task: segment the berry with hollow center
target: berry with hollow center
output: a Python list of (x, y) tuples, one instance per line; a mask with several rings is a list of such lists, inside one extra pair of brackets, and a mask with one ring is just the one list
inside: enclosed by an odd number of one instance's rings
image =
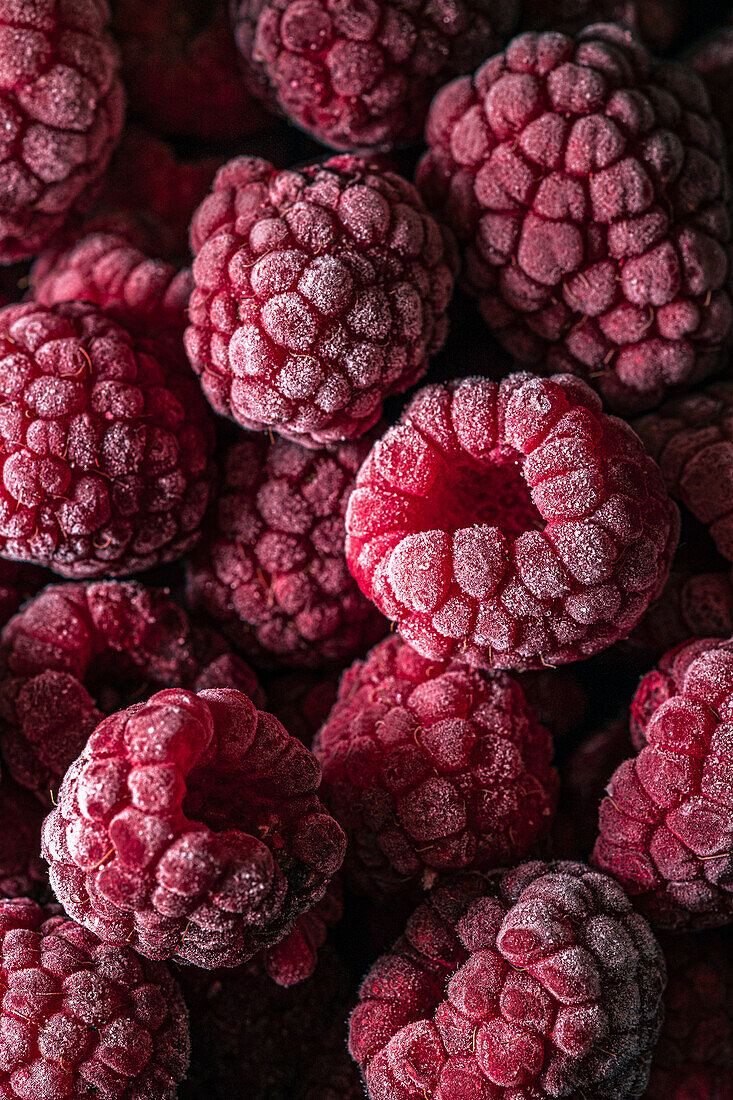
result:
[(537, 722), (517, 682), (506, 673), (488, 673), (455, 663), (429, 661), (393, 635), (376, 646), (363, 662), (356, 662), (341, 678), (337, 702), (317, 736), (312, 748), (323, 769), (324, 800), (349, 837), (344, 873), (347, 884), (373, 897), (407, 892), (422, 880), (429, 883), (437, 872), (492, 869), (513, 864), (526, 855), (551, 825), (557, 794), (557, 775), (551, 764), (552, 746), (549, 734)]
[(350, 1050), (363, 1072), (370, 1100), (548, 1100), (559, 1097), (600, 1100), (635, 1100), (644, 1094), (652, 1051), (662, 1023), (661, 997), (665, 980), (664, 957), (651, 931), (616, 882), (577, 863), (528, 863), (496, 877), (466, 876), (438, 886), (416, 911), (394, 948), (376, 962), (364, 981), (350, 1025)]
[(592, 655), (628, 635), (665, 583), (678, 534), (678, 513), (665, 491), (658, 468), (647, 456), (637, 436), (623, 422), (602, 412), (600, 400), (582, 381), (565, 374), (546, 379), (516, 373), (498, 384), (479, 378), (425, 387), (413, 398), (400, 423), (376, 443), (358, 475), (347, 513), (346, 557), (359, 586), (422, 655), (435, 659), (452, 658), (485, 667), (532, 668), (565, 663)]
[(190, 302), (186, 344), (190, 361), (214, 410), (258, 432), (271, 428), (312, 448), (361, 435), (378, 421), (386, 395), (407, 389), (426, 372), (428, 356), (443, 344), (457, 261), (453, 237), (430, 217), (414, 187), (397, 175), (350, 155), (300, 169), (279, 171), (261, 158), (238, 157), (218, 172), (212, 192), (195, 213), (191, 228), (195, 286)]
[(53, 889), (70, 916), (102, 938), (116, 944), (128, 943), (147, 958), (173, 959), (208, 968), (237, 965), (288, 936), (297, 918), (320, 900), (344, 857), (345, 835), (319, 802), (320, 769), (313, 755), (271, 715), (257, 709), (246, 695), (233, 689), (219, 688), (195, 693), (176, 688), (158, 692), (147, 701), (105, 718), (92, 734), (81, 756), (69, 769), (59, 791), (58, 804), (44, 823), (42, 847)]
[(687, 388), (717, 368), (731, 324), (728, 182), (722, 135), (700, 78), (683, 66), (654, 61), (631, 34), (612, 24), (597, 24), (572, 38), (555, 33), (521, 35), (470, 77), (462, 77), (443, 88), (433, 102), (427, 125), (428, 150), (418, 168), (417, 181), (429, 207), (439, 212), (465, 245), (464, 285), (477, 296), (486, 321), (519, 362), (548, 371), (572, 371), (591, 381), (611, 408), (627, 413), (655, 406), (671, 391)]

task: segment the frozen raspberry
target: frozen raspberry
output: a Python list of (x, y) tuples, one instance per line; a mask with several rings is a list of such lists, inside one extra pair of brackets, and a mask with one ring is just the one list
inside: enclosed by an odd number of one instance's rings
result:
[(65, 301), (82, 300), (96, 304), (121, 324), (144, 335), (150, 330), (160, 327), (173, 333), (182, 332), (187, 320), (187, 307), (192, 285), (190, 269), (178, 270), (166, 261), (151, 258), (131, 244), (125, 236), (115, 233), (95, 232), (79, 238), (70, 247), (46, 251), (35, 261), (30, 274), (30, 290), (33, 300), (41, 305), (50, 307)]
[(625, 894), (614, 881), (578, 863), (527, 863), (492, 880), (472, 875), (437, 888), (415, 913), (392, 951), (377, 961), (363, 983), (350, 1026), (350, 1048), (364, 1075), (370, 1100), (550, 1100), (559, 1096), (579, 1100), (635, 1100), (644, 1093), (652, 1050), (662, 1022), (661, 996), (666, 976), (662, 953), (645, 920), (634, 912)]
[(683, 15), (683, 0), (524, 0), (522, 25), (527, 31), (548, 30), (572, 34), (591, 24), (602, 22), (616, 23), (631, 30), (655, 52), (665, 52), (675, 43), (681, 30)]
[(213, 433), (208, 411), (174, 341), (161, 333), (140, 337), (106, 317), (97, 306), (74, 302), (45, 307), (30, 302), (0, 311), (0, 556), (45, 565), (64, 576), (77, 578), (127, 574), (178, 558), (195, 543), (211, 490)]
[(733, 938), (729, 929), (683, 937), (676, 937), (667, 943), (668, 983), (665, 995), (665, 1022), (653, 1059), (649, 1085), (643, 1100), (733, 1100)]
[(581, 724), (585, 714), (588, 702), (585, 690), (575, 675), (567, 668), (559, 669), (542, 669), (515, 674), (529, 706), (539, 723), (549, 731), (553, 739), (562, 739), (567, 737)]
[(167, 135), (233, 141), (254, 132), (266, 124), (267, 117), (246, 90), (227, 13), (227, 0), (114, 0), (113, 28), (122, 53), (122, 73), (129, 100), (130, 112), (154, 130)]
[(338, 149), (384, 150), (420, 136), (432, 96), (445, 82), (472, 69), (500, 46), (516, 25), (520, 0), (416, 0), (363, 0), (231, 0), (236, 39), (245, 61), (250, 89), (270, 107), (281, 110), (289, 120), (328, 146)]
[(611, 408), (627, 412), (652, 407), (673, 390), (688, 387), (718, 367), (721, 346), (730, 328), (728, 182), (722, 137), (700, 78), (682, 66), (654, 62), (630, 33), (608, 23), (584, 29), (575, 39), (555, 33), (522, 35), (475, 73), (445, 86), (434, 100), (426, 129), (430, 148), (418, 167), (417, 182), (430, 208), (437, 209), (466, 245), (465, 284), (478, 298), (485, 319), (518, 361), (549, 371), (572, 371), (591, 381)]
[(0, 151), (0, 264), (32, 256), (61, 228), (69, 215), (90, 207), (113, 150), (120, 137), (124, 115), (124, 96), (118, 75), (118, 54), (108, 32), (109, 8), (106, 0), (6, 0), (0, 9), (0, 115), (2, 135)]
[(360, 587), (397, 624), (404, 638), (426, 657), (456, 659), (480, 666), (535, 668), (586, 658), (628, 634), (665, 583), (678, 532), (677, 510), (667, 497), (659, 471), (627, 424), (602, 412), (599, 398), (582, 382), (565, 374), (543, 380), (528, 374), (514, 374), (499, 384), (478, 377), (420, 390), (397, 425), (376, 443), (359, 473), (347, 513), (346, 559)]
[(275, 715), (292, 735), (296, 736), (309, 748), (317, 732), (328, 716), (337, 698), (339, 678), (337, 672), (322, 668), (317, 670), (302, 669), (276, 674), (266, 681), (268, 704)]
[(296, 170), (276, 171), (270, 163), (254, 157), (238, 157), (218, 172), (212, 193), (195, 213), (191, 229), (195, 286), (190, 303), (190, 326), (185, 336), (189, 358), (214, 409), (252, 430), (272, 429), (311, 447), (361, 435), (378, 421), (385, 396), (408, 388), (426, 372), (428, 356), (442, 345), (457, 262), (453, 239), (426, 211), (414, 187), (399, 176), (355, 157), (344, 156)]
[(44, 811), (38, 800), (4, 774), (0, 788), (0, 898), (39, 897), (50, 892), (46, 866), (40, 858), (40, 840)]
[(142, 960), (125, 944), (109, 945), (58, 913), (58, 907), (43, 908), (28, 899), (0, 902), (0, 954), (4, 992), (0, 1012), (0, 1029), (3, 1037), (0, 1067), (0, 1089), (7, 1100), (176, 1100), (178, 1083), (184, 1078), (189, 1060), (188, 1015), (178, 986), (164, 966)]
[(50, 586), (30, 601), (0, 634), (0, 747), (5, 763), (14, 778), (47, 802), (97, 724), (108, 714), (163, 687), (237, 687), (261, 705), (263, 696), (253, 672), (240, 660), (229, 653), (225, 641), (213, 632), (192, 626), (184, 612), (162, 591), (147, 589), (139, 583), (109, 581)]
[(388, 625), (359, 591), (348, 570), (344, 554), (344, 515), (357, 470), (369, 449), (369, 440), (343, 443), (329, 450), (314, 451), (284, 440), (251, 435), (227, 450), (215, 512), (200, 544), (189, 563), (187, 592), (190, 604), (207, 612), (256, 663), (310, 666), (353, 658), (385, 634)]
[(338, 923), (343, 915), (343, 895), (340, 879), (334, 878), (329, 883), (323, 898), (309, 910), (298, 917), (290, 934), (283, 940), (263, 952), (262, 962), (267, 973), (279, 986), (290, 987), (312, 976), (316, 968), (319, 951), (325, 944), (329, 929)]
[(517, 682), (505, 673), (488, 673), (462, 665), (426, 660), (398, 638), (390, 636), (373, 649), (364, 662), (357, 662), (342, 676), (337, 703), (314, 741), (314, 752), (323, 769), (324, 799), (350, 840), (344, 870), (347, 883), (359, 891), (379, 897), (407, 890), (421, 877), (429, 884), (437, 871), (487, 870), (512, 864), (529, 852), (537, 839), (549, 829), (557, 797), (557, 774), (551, 766), (552, 746), (548, 732), (538, 725)]
[(593, 864), (618, 879), (640, 909), (658, 927), (675, 931), (712, 927), (733, 921), (733, 754), (730, 743), (733, 708), (733, 642), (710, 639), (692, 642), (673, 651), (641, 683), (632, 704), (632, 736), (640, 751), (615, 770), (599, 813), (599, 834), (593, 854)]
[(345, 836), (317, 799), (321, 771), (314, 756), (271, 715), (257, 709), (244, 693), (221, 687), (197, 693), (172, 688), (101, 721), (64, 779), (55, 808), (44, 823), (42, 853), (48, 862), (52, 888), (71, 917), (112, 943), (128, 943), (148, 958), (178, 960), (206, 967), (235, 966), (288, 936), (297, 917), (319, 901), (344, 858)]

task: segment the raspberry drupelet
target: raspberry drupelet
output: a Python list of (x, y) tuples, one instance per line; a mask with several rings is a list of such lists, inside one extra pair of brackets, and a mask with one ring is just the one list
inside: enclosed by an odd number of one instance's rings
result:
[(429, 661), (392, 635), (374, 648), (364, 662), (356, 662), (341, 678), (337, 702), (315, 739), (313, 750), (323, 769), (323, 799), (350, 838), (343, 872), (348, 886), (376, 898), (410, 891), (422, 881), (429, 884), (437, 872), (492, 869), (513, 864), (525, 856), (550, 827), (557, 798), (558, 778), (551, 764), (552, 746), (549, 734), (537, 722), (517, 682), (505, 673), (488, 673), (455, 663)]
[(175, 1100), (178, 1085), (185, 1076), (189, 1059), (188, 1014), (178, 987), (165, 966), (140, 959), (126, 944), (109, 945), (59, 913), (57, 905), (44, 909), (29, 899), (0, 902), (0, 968), (4, 990), (0, 1015), (0, 1028), (3, 1038), (0, 1066), (0, 1089), (7, 1100)]
[(261, 962), (266, 972), (278, 985), (289, 988), (311, 977), (316, 969), (319, 953), (326, 942), (328, 931), (340, 921), (343, 915), (343, 892), (340, 879), (334, 876), (330, 881), (322, 899), (297, 918), (292, 930), (283, 940), (262, 952)]
[(47, 803), (98, 723), (106, 715), (162, 687), (237, 687), (260, 705), (264, 697), (251, 668), (232, 654), (221, 636), (191, 624), (184, 612), (163, 592), (132, 582), (106, 581), (49, 586), (24, 606), (0, 634), (0, 746), (6, 766), (15, 779)]
[(683, 14), (683, 0), (524, 0), (522, 11), (522, 28), (529, 31), (560, 31), (567, 34), (576, 33), (587, 25), (602, 22), (616, 23), (631, 30), (655, 52), (662, 53), (670, 49), (677, 39), (682, 28)]
[(336, 149), (383, 150), (420, 137), (431, 98), (446, 81), (473, 68), (500, 47), (516, 26), (520, 0), (416, 0), (346, 0), (335, 4), (325, 0), (231, 0), (236, 40), (244, 59), (249, 88), (272, 109), (279, 109), (289, 120), (326, 145)]
[(627, 424), (602, 412), (600, 400), (582, 381), (567, 374), (545, 379), (516, 373), (499, 384), (478, 378), (425, 387), (413, 398), (400, 423), (376, 443), (359, 473), (347, 512), (346, 557), (360, 588), (398, 626), (403, 638), (427, 658), (460, 660), (476, 666), (523, 669), (565, 663), (595, 654), (629, 633), (665, 583), (678, 535), (678, 511), (667, 495), (659, 471)]
[(177, 559), (195, 543), (213, 482), (213, 427), (208, 409), (175, 341), (164, 334), (138, 335), (107, 317), (97, 306), (73, 301), (46, 307), (30, 302), (0, 311), (0, 557), (37, 563), (72, 578), (124, 575)]
[(270, 428), (307, 446), (316, 447), (361, 435), (378, 421), (385, 396), (408, 388), (426, 372), (428, 356), (442, 345), (447, 329), (447, 309), (458, 264), (453, 237), (430, 217), (414, 187), (397, 175), (350, 155), (300, 169), (279, 171), (262, 159), (240, 156), (218, 171), (212, 193), (195, 213), (191, 228), (195, 286), (190, 302), (186, 344), (190, 361), (214, 410), (258, 432)]
[(616, 878), (655, 927), (673, 931), (707, 928), (733, 922), (733, 755), (730, 744), (733, 707), (733, 641), (705, 639), (688, 642), (665, 656), (657, 669), (642, 679), (632, 705), (631, 732), (638, 754), (622, 763), (610, 780), (599, 812), (599, 832), (592, 858), (593, 865)]
[(574, 1100), (635, 1100), (643, 1095), (653, 1048), (661, 1026), (665, 967), (662, 953), (649, 927), (614, 881), (578, 863), (532, 863), (490, 878), (470, 874), (437, 886), (408, 922), (404, 935), (366, 976), (350, 1025), (350, 1050), (363, 1072), (370, 1100), (548, 1100), (562, 1096)]
[(108, 0), (28, 0), (3, 4), (0, 14), (0, 118), (3, 124), (0, 157), (0, 264), (28, 258), (44, 247), (72, 214), (91, 207), (112, 153), (121, 135), (124, 117), (124, 95), (118, 74), (119, 58), (107, 27), (110, 16)]
[(260, 665), (320, 666), (325, 662), (347, 661), (360, 654), (387, 632), (387, 622), (361, 593), (350, 574), (344, 555), (344, 516), (357, 471), (369, 450), (369, 439), (343, 443), (326, 450), (314, 451), (285, 440), (251, 435), (227, 450), (217, 500), (200, 544), (187, 566), (187, 594), (190, 605), (207, 613), (236, 644)]
[(477, 71), (444, 87), (433, 102), (426, 130), (429, 149), (418, 167), (417, 181), (429, 207), (440, 214), (465, 245), (464, 284), (477, 297), (486, 320), (518, 362), (548, 371), (572, 371), (592, 382), (610, 408), (627, 413), (655, 406), (670, 392), (690, 386), (716, 369), (731, 325), (728, 182), (722, 135), (700, 78), (684, 66), (654, 61), (630, 33), (612, 24), (597, 24), (572, 37), (551, 33), (521, 35)]
[(245, 694), (225, 687), (195, 693), (172, 688), (103, 720), (92, 734), (81, 756), (69, 769), (59, 791), (58, 804), (44, 823), (42, 850), (53, 889), (70, 917), (114, 944), (127, 943), (147, 958), (176, 960), (208, 968), (237, 965), (288, 936), (297, 918), (320, 900), (344, 857), (345, 835), (319, 802), (320, 769), (313, 755), (271, 715), (257, 709)]

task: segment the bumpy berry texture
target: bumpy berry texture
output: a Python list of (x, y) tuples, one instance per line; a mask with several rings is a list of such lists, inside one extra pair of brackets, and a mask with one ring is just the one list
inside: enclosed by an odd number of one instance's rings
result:
[(58, 913), (58, 906), (44, 909), (31, 900), (0, 901), (0, 967), (4, 991), (0, 1018), (3, 1040), (0, 1067), (0, 1089), (7, 1100), (175, 1100), (178, 1083), (184, 1078), (189, 1058), (188, 1016), (177, 984), (164, 966), (139, 959), (128, 946), (107, 944)]
[(632, 735), (639, 754), (625, 761), (611, 777), (599, 814), (599, 833), (593, 853), (593, 865), (618, 878), (637, 906), (657, 927), (677, 931), (710, 927), (733, 922), (733, 756), (730, 745), (733, 704), (733, 642), (711, 639), (694, 641), (673, 651), (641, 682), (632, 706)]
[(166, 135), (234, 141), (266, 125), (267, 117), (246, 90), (227, 13), (227, 0), (114, 0), (113, 28), (122, 54), (122, 73), (128, 97), (130, 113), (156, 131)]
[(50, 586), (23, 607), (0, 634), (0, 747), (6, 767), (15, 779), (47, 803), (102, 717), (162, 687), (182, 686), (199, 690), (211, 687), (236, 687), (261, 706), (263, 696), (253, 672), (243, 661), (229, 653), (227, 644), (215, 633), (192, 625), (183, 611), (162, 591), (147, 589), (139, 583), (107, 581)]
[(252, 430), (271, 429), (311, 447), (361, 435), (378, 421), (385, 396), (413, 385), (427, 369), (427, 357), (443, 344), (457, 261), (453, 239), (426, 211), (414, 187), (396, 174), (374, 167), (359, 158), (343, 156), (298, 170), (277, 171), (266, 160), (238, 157), (218, 172), (212, 193), (196, 212), (191, 226), (195, 288), (191, 296), (186, 341), (189, 358), (214, 409)]
[(436, 3), (402, 0), (348, 0), (334, 5), (326, 0), (232, 0), (236, 41), (243, 55), (250, 89), (270, 107), (281, 110), (291, 121), (333, 149), (381, 150), (420, 137), (432, 95), (447, 81), (472, 69), (501, 46), (516, 25), (520, 0), (440, 0)]
[(602, 412), (599, 398), (582, 381), (565, 374), (546, 380), (518, 373), (497, 384), (481, 378), (425, 387), (413, 398), (400, 423), (376, 443), (361, 470), (347, 512), (346, 556), (358, 585), (399, 628), (401, 635), (425, 657), (456, 659), (483, 667), (531, 668), (564, 663), (592, 655), (628, 634), (665, 583), (678, 534), (678, 512), (667, 496), (658, 468), (647, 456), (637, 436), (623, 422)]
[(522, 27), (528, 31), (549, 30), (572, 34), (591, 24), (602, 22), (617, 23), (631, 30), (655, 52), (665, 52), (674, 44), (680, 33), (683, 14), (683, 0), (524, 0), (522, 11)]
[(314, 451), (284, 440), (252, 435), (228, 448), (223, 460), (223, 474), (213, 515), (187, 568), (188, 603), (208, 613), (234, 641), (258, 663), (309, 666), (353, 658), (385, 634), (388, 624), (361, 593), (349, 572), (344, 555), (344, 516), (356, 474), (369, 449), (369, 441), (346, 442), (328, 450)]
[(644, 1094), (645, 1100), (733, 1100), (733, 939), (728, 929), (664, 941), (668, 963), (668, 984), (665, 994), (665, 1023), (654, 1055), (648, 1089)]
[(468, 1097), (495, 1100), (548, 1100), (556, 1097), (631, 1100), (642, 1096), (662, 1018), (661, 998), (666, 974), (662, 953), (648, 926), (616, 883), (578, 863), (528, 863), (491, 880), (474, 875), (437, 887), (409, 920), (404, 936), (372, 968), (361, 987), (359, 1003), (350, 1020), (350, 1050), (362, 1069), (370, 1100), (464, 1100)]
[(40, 897), (50, 892), (46, 867), (40, 856), (40, 840), (44, 811), (38, 800), (12, 780), (8, 775), (4, 775), (0, 787), (0, 898)]
[(492, 869), (516, 863), (550, 827), (557, 796), (557, 774), (551, 766), (552, 746), (549, 734), (536, 721), (517, 682), (505, 673), (486, 673), (460, 664), (430, 661), (392, 635), (373, 649), (365, 661), (355, 663), (341, 678), (337, 703), (315, 739), (313, 750), (323, 769), (323, 798), (350, 838), (344, 870), (347, 883), (360, 892), (379, 897), (404, 891), (423, 880), (429, 884), (437, 872)]
[(343, 894), (340, 878), (334, 878), (329, 882), (326, 892), (320, 901), (298, 917), (291, 932), (283, 940), (262, 952), (262, 963), (266, 972), (279, 986), (291, 987), (311, 977), (315, 971), (319, 952), (325, 945), (329, 930), (340, 921), (343, 915)]
[(0, 11), (0, 116), (3, 125), (0, 146), (0, 263), (8, 263), (31, 256), (45, 245), (71, 214), (89, 208), (123, 127), (124, 95), (118, 75), (119, 59), (108, 30), (109, 8), (106, 0), (9, 0)]
[(42, 564), (65, 576), (75, 578), (124, 575), (178, 558), (196, 542), (212, 485), (213, 428), (206, 406), (174, 340), (161, 333), (140, 337), (107, 317), (98, 307), (74, 301), (44, 308), (32, 302), (0, 310), (0, 556)]
[(244, 693), (223, 687), (194, 694), (179, 688), (158, 692), (147, 701), (105, 718), (92, 734), (80, 758), (70, 767), (59, 791), (58, 804), (44, 823), (42, 850), (55, 893), (71, 917), (112, 943), (128, 943), (146, 957), (178, 960), (206, 967), (235, 966), (289, 935), (296, 918), (320, 900), (344, 857), (345, 835), (317, 798), (321, 770), (312, 754), (271, 715), (257, 709)]
[(600, 24), (583, 30), (575, 39), (555, 33), (521, 35), (475, 73), (444, 86), (432, 104), (426, 132), (430, 148), (418, 167), (417, 182), (430, 208), (438, 210), (465, 245), (465, 284), (478, 298), (485, 319), (518, 361), (549, 371), (572, 371), (591, 381), (611, 408), (627, 413), (655, 406), (671, 391), (690, 386), (718, 367), (721, 346), (730, 330), (728, 180), (721, 133), (700, 78), (682, 66), (654, 62), (631, 34), (613, 25)]

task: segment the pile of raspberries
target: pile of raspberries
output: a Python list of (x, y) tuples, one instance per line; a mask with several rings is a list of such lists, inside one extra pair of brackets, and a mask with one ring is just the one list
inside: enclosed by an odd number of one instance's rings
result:
[(0, 0), (0, 1096), (5, 1100), (692, 1100), (733, 1100), (733, 16), (716, 3), (668, 0)]

